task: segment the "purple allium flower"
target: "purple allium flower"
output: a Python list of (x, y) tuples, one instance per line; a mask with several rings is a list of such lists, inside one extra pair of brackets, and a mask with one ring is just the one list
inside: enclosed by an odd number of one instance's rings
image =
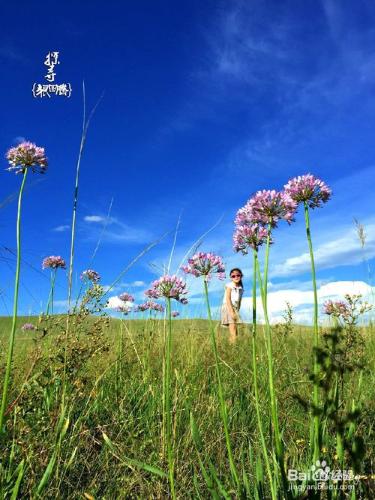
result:
[(192, 274), (193, 276), (198, 277), (203, 276), (206, 281), (210, 280), (213, 275), (217, 275), (219, 279), (225, 279), (225, 269), (224, 264), (221, 257), (211, 253), (197, 252), (193, 257), (188, 260), (188, 265), (182, 266), (182, 270), (186, 273)]
[(119, 299), (124, 302), (134, 302), (134, 297), (130, 294), (126, 292), (123, 293), (119, 295)]
[(235, 220), (235, 224), (239, 226), (258, 224), (265, 226), (269, 224), (274, 228), (280, 220), (285, 220), (290, 224), (293, 220), (294, 215), (297, 208), (297, 203), (292, 199), (290, 195), (284, 192), (280, 192), (273, 190), (263, 190), (258, 192), (248, 201), (244, 207), (238, 210)]
[(323, 310), (325, 314), (330, 315), (337, 317), (346, 317), (349, 315), (350, 311), (348, 305), (343, 301), (335, 301), (329, 300), (325, 302), (323, 306)]
[(131, 311), (131, 307), (130, 307), (125, 304), (121, 305), (120, 305), (115, 308), (116, 311), (125, 314), (123, 315), (128, 315)]
[(26, 323), (20, 328), (24, 331), (33, 331), (37, 330), (36, 326), (30, 323)]
[(44, 259), (42, 263), (42, 269), (50, 268), (53, 269), (61, 268), (64, 269), (66, 268), (66, 264), (64, 259), (60, 256), (49, 256)]
[(181, 314), (177, 311), (172, 311), (171, 316), (174, 317), (174, 318), (179, 316)]
[(94, 270), (90, 269), (83, 271), (81, 275), (81, 280), (86, 279), (92, 282), (92, 283), (96, 283), (99, 282), (100, 278), (101, 278), (99, 274)]
[(33, 143), (26, 141), (14, 147), (9, 149), (6, 155), (7, 160), (11, 166), (7, 170), (16, 172), (14, 173), (24, 173), (27, 168), (31, 168), (32, 172), (37, 172), (44, 173), (46, 170), (48, 165), (48, 161), (45, 155), (45, 149), (37, 146)]
[(248, 253), (249, 246), (255, 250), (256, 250), (266, 241), (268, 232), (266, 228), (257, 224), (250, 225), (241, 225), (236, 227), (233, 237), (233, 247), (236, 252), (242, 252), (244, 255)]
[(145, 292), (145, 295), (150, 298), (157, 299), (162, 297), (174, 299), (178, 301), (183, 304), (187, 304), (187, 299), (183, 296), (187, 294), (186, 283), (180, 278), (175, 275), (165, 275), (160, 278), (151, 284), (151, 288)]
[(330, 188), (321, 180), (315, 177), (311, 174), (308, 174), (296, 177), (288, 181), (288, 183), (284, 186), (285, 190), (296, 203), (306, 202), (310, 208), (320, 207), (322, 203), (326, 203), (330, 199), (332, 192)]
[(163, 312), (164, 310), (164, 306), (155, 302), (151, 300), (149, 300), (139, 305), (133, 310), (136, 312), (143, 312), (147, 310), (154, 310), (159, 312)]

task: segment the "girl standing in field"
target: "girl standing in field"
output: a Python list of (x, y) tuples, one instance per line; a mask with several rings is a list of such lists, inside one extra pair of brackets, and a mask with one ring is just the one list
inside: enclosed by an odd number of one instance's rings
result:
[(229, 327), (229, 342), (234, 343), (238, 334), (237, 325), (242, 323), (239, 313), (243, 291), (242, 276), (243, 278), (242, 270), (235, 268), (230, 271), (231, 282), (226, 284), (224, 297), (221, 312), (221, 322), (222, 326)]

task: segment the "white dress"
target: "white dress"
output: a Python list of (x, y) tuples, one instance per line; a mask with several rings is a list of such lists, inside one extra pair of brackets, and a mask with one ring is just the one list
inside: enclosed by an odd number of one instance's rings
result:
[[(222, 307), (221, 310), (221, 323), (223, 326), (227, 326), (230, 324), (236, 324), (243, 323), (239, 315), (239, 310), (243, 293), (243, 286), (237, 286), (232, 282), (226, 284)], [(233, 308), (238, 315), (238, 319), (234, 319), (228, 310), (226, 302), (226, 292), (227, 288), (231, 288), (231, 301)]]

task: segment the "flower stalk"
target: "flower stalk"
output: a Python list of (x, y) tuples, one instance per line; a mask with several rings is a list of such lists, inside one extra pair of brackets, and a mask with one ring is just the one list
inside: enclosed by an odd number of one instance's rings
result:
[(313, 462), (319, 459), (321, 443), (321, 439), (320, 420), (317, 411), (319, 404), (319, 387), (318, 383), (319, 371), (318, 353), (319, 343), (318, 314), (318, 303), (315, 266), (314, 256), (311, 235), (309, 212), (307, 201), (304, 201), (304, 209), (306, 232), (309, 250), (311, 266), (312, 281), (314, 302), (313, 317), (313, 372), (314, 376), (313, 393), (313, 402), (315, 409), (313, 420)]
[(15, 285), (14, 294), (13, 311), (11, 331), (9, 337), (9, 343), (6, 367), (3, 388), (2, 398), (0, 412), (0, 435), (4, 432), (3, 426), (7, 402), (11, 371), (13, 356), (17, 318), (18, 308), (19, 287), (20, 275), (21, 251), (21, 220), (22, 198), (28, 170), (26, 167), (23, 172), (23, 177), (19, 193), (16, 228), (17, 250), (16, 272), (15, 277)]
[(256, 341), (257, 315), (256, 304), (257, 280), (257, 250), (253, 248), (253, 279), (252, 302), (252, 354), (253, 376), (254, 395), (258, 429), (260, 437), (261, 445), (266, 467), (267, 474), (270, 482), (271, 496), (272, 500), (276, 500), (277, 497), (275, 488), (274, 479), (272, 475), (268, 453), (263, 430), (263, 426), (260, 411), (259, 394), (258, 381), (257, 364)]

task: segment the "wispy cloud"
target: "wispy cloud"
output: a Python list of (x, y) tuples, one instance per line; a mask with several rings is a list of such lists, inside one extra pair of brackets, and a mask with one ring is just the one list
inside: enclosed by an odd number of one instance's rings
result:
[[(354, 265), (363, 261), (364, 255), (361, 250), (355, 228), (351, 228), (344, 236), (340, 237), (319, 245), (314, 252), (315, 264), (320, 269), (334, 268), (340, 266)], [(310, 256), (307, 251), (302, 254), (294, 257), (289, 257), (283, 262), (274, 266), (271, 271), (271, 275), (276, 277), (291, 276), (306, 272), (310, 270)], [(367, 239), (366, 244), (366, 258), (370, 259), (375, 256), (375, 224), (366, 226)]]
[(138, 243), (140, 244), (150, 242), (153, 238), (153, 233), (141, 226), (134, 227), (122, 221), (115, 217), (109, 217), (96, 214), (85, 216), (83, 220), (86, 224), (86, 228), (84, 229), (89, 239), (97, 239), (102, 232), (102, 240), (113, 243)]
[(26, 59), (24, 55), (12, 44), (8, 43), (1, 46), (0, 47), (0, 59), (4, 59), (13, 62), (20, 63), (25, 63)]
[(52, 231), (57, 232), (64, 232), (69, 230), (70, 228), (70, 226), (68, 225), (61, 225), (54, 227), (52, 230)]
[[(106, 221), (106, 217), (105, 217), (98, 215), (89, 215), (84, 217), (84, 221), (90, 223), (102, 223)], [(110, 220), (109, 221), (110, 223)]]

